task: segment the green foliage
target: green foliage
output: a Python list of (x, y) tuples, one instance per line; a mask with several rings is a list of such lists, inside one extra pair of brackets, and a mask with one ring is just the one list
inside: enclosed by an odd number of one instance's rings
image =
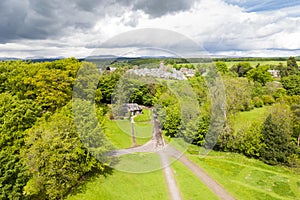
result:
[(250, 83), (244, 78), (240, 78), (224, 77), (223, 79), (225, 86), (226, 91), (227, 111), (228, 115), (240, 111), (247, 111), (253, 109), (253, 105), (251, 97), (252, 95), (252, 91), (253, 85)]
[(118, 69), (113, 72), (105, 72), (100, 78), (97, 89), (100, 89), (102, 96), (101, 102), (110, 104), (111, 102), (112, 95), (119, 80), (124, 72), (124, 70), (120, 69)]
[(246, 76), (249, 80), (253, 80), (253, 81), (261, 83), (263, 85), (264, 85), (268, 82), (272, 81), (273, 79), (271, 73), (270, 73), (267, 71), (271, 68), (268, 66), (259, 66), (257, 67), (252, 69), (248, 71)]
[(263, 125), (262, 133), (263, 137), (263, 142), (265, 146), (261, 148), (260, 153), (261, 156), (260, 159), (267, 163), (272, 165), (281, 163), (284, 164), (288, 164), (288, 157), (296, 153), (296, 149), (295, 144), (291, 141), (292, 129), (292, 125), (291, 112), (286, 106), (282, 105), (276, 105), (272, 110), (272, 111), (267, 118)]
[(281, 82), (288, 95), (292, 96), (293, 95), (300, 95), (300, 76), (298, 75), (293, 75), (289, 76), (282, 78)]
[(163, 132), (164, 132), (166, 136), (174, 137), (178, 136), (178, 132), (180, 128), (181, 120), (181, 115), (180, 111), (179, 106), (175, 106), (175, 107), (166, 108), (166, 114), (167, 112), (166, 118), (163, 124)]
[(299, 199), (300, 195), (299, 191), (300, 185), (299, 179), (300, 177), (299, 170), (291, 169), (281, 166), (270, 166), (258, 160), (250, 159), (244, 156), (238, 154), (232, 153), (216, 152), (212, 151), (206, 156), (201, 156), (197, 155), (193, 156), (189, 156), (189, 158), (202, 168), (231, 194), (233, 195), (235, 199), (244, 200), (284, 200)]
[(265, 106), (266, 105), (272, 105), (274, 102), (275, 104), (275, 102), (274, 98), (270, 95), (262, 95), (262, 100)]
[(283, 88), (278, 88), (275, 92), (274, 94), (273, 92), (273, 96), (275, 100), (280, 99), (281, 99), (286, 96), (286, 90)]
[(299, 68), (296, 61), (295, 57), (289, 57), (289, 59), (287, 61), (287, 74), (289, 75), (293, 75), (298, 73), (299, 72)]
[(201, 104), (207, 101), (208, 92), (208, 88), (207, 87), (206, 82), (203, 76), (199, 75), (201, 76), (195, 76), (188, 79), (188, 80), (190, 84), (193, 89), (193, 90), (196, 94), (196, 98), (198, 99), (199, 103), (200, 104)]
[(251, 124), (251, 126), (246, 130), (241, 130), (241, 131), (237, 133), (237, 135), (233, 141), (232, 140), (233, 149), (238, 152), (243, 154), (249, 157), (252, 157), (259, 158), (260, 154), (259, 153), (262, 147), (264, 147), (264, 143), (262, 143), (263, 136), (261, 135), (262, 126), (259, 122), (255, 122)]
[(253, 98), (253, 103), (256, 108), (259, 108), (263, 106), (264, 104), (263, 100), (260, 99), (262, 98), (256, 97)]
[(25, 166), (23, 165), (22, 158), (20, 155), (20, 151), (25, 148), (24, 145), (24, 139), (25, 135), (24, 131), (32, 126), (35, 122), (40, 114), (40, 109), (35, 103), (30, 100), (20, 100), (16, 98), (16, 97), (6, 93), (0, 95), (0, 155), (0, 199), (24, 199), (23, 192), (22, 190), (28, 179)]
[(238, 74), (239, 77), (245, 77), (248, 71), (250, 71), (252, 68), (249, 62), (241, 62), (236, 65), (232, 66), (231, 71), (232, 71)]
[(31, 178), (27, 183), (24, 189), (25, 194), (32, 199), (56, 199), (61, 198), (68, 193), (71, 188), (75, 186), (78, 182), (85, 174), (96, 170), (103, 171), (105, 167), (89, 153), (87, 149), (81, 142), (74, 125), (69, 106), (52, 115), (49, 119), (43, 119), (35, 126), (27, 132), (28, 137), (26, 140), (26, 148), (23, 153), (25, 163), (29, 172)]
[(140, 105), (151, 106), (153, 105), (153, 95), (154, 85), (152, 84), (143, 84), (138, 87), (134, 88), (134, 90), (131, 95), (130, 98), (129, 102), (131, 102), (136, 103)]
[(216, 67), (218, 71), (224, 74), (229, 72), (229, 70), (225, 62), (219, 61), (217, 62), (216, 63)]

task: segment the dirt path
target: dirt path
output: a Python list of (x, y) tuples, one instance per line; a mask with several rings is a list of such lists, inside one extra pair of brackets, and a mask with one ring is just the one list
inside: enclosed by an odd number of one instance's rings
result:
[(112, 151), (107, 154), (107, 156), (118, 156), (140, 152), (155, 152), (159, 154), (165, 178), (168, 188), (171, 200), (182, 200), (181, 196), (180, 191), (177, 186), (176, 180), (175, 180), (173, 172), (171, 168), (169, 158), (173, 157), (178, 160), (182, 163), (190, 170), (204, 183), (205, 183), (210, 190), (214, 192), (217, 197), (222, 200), (234, 200), (234, 198), (220, 185), (212, 178), (202, 169), (197, 165), (190, 160), (184, 155), (169, 144), (166, 145), (163, 139), (161, 131), (159, 128), (159, 122), (155, 117), (154, 121), (153, 136), (151, 140), (145, 144), (141, 146), (131, 148)]
[(164, 176), (168, 187), (170, 198), (172, 200), (182, 200), (180, 192), (175, 179), (174, 176), (173, 170), (171, 169), (169, 159), (166, 153), (162, 151), (158, 152), (158, 153), (160, 156), (160, 158), (162, 165)]
[(171, 156), (176, 158), (183, 164), (198, 177), (201, 181), (207, 185), (207, 187), (211, 189), (216, 195), (219, 199), (224, 200), (234, 200), (234, 198), (220, 185), (202, 169), (197, 165), (180, 152), (174, 148), (169, 145), (168, 146), (166, 149), (168, 156)]

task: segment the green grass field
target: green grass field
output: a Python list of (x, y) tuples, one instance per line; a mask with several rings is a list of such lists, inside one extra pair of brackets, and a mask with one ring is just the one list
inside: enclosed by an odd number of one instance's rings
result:
[(158, 199), (165, 200), (169, 199), (169, 196), (162, 171), (157, 171), (141, 174), (126, 173), (115, 170), (112, 175), (108, 175), (107, 177), (101, 176), (100, 175), (96, 177), (92, 180), (83, 185), (79, 188), (80, 192), (78, 193), (74, 193), (68, 196), (66, 200), (151, 200)]
[[(132, 140), (131, 136), (132, 132), (130, 120), (126, 119), (122, 120), (107, 120), (107, 121), (105, 125), (105, 134), (109, 141), (111, 141), (114, 146), (118, 148), (127, 148), (132, 146)], [(134, 118), (135, 124), (134, 122), (134, 127), (135, 131), (136, 141), (138, 145), (141, 145), (149, 141), (152, 136), (152, 133), (153, 125), (151, 122), (151, 117), (150, 119), (151, 114), (149, 110), (145, 109), (144, 108), (143, 114), (139, 115), (138, 116)]]
[(241, 112), (237, 113), (235, 117), (234, 118), (234, 127), (235, 132), (237, 132), (242, 129), (246, 129), (254, 122), (262, 122), (266, 119), (268, 112), (268, 110), (272, 107), (270, 106), (265, 106), (261, 108), (256, 108), (250, 111)]
[[(207, 156), (191, 155), (187, 155), (190, 159), (206, 171), (212, 177), (218, 182), (232, 195), (238, 200), (260, 200), (287, 200), (300, 199), (300, 173), (299, 168), (297, 171), (286, 167), (276, 166), (269, 166), (260, 161), (254, 159), (250, 159), (238, 154), (211, 151)], [(80, 188), (67, 197), (68, 200), (107, 199), (105, 200), (124, 199), (156, 199), (165, 200), (169, 199), (166, 183), (161, 169), (144, 173), (127, 173), (114, 170), (112, 175), (105, 176), (98, 176), (89, 181), (85, 185), (81, 185)], [(199, 179), (180, 162), (176, 161), (172, 163), (172, 167), (176, 181), (181, 192), (183, 199), (218, 199)], [(139, 154), (128, 156), (128, 161), (132, 161), (133, 157), (140, 156), (142, 161), (135, 166), (133, 162), (127, 167), (141, 167), (144, 171), (146, 165), (152, 165), (148, 162), (155, 162), (154, 166), (158, 168), (159, 160), (157, 155), (144, 154)], [(123, 164), (129, 164), (125, 162)]]
[[(169, 139), (172, 144), (178, 148), (188, 148), (186, 155), (194, 162), (206, 171), (212, 177), (218, 182), (232, 195), (238, 200), (249, 200), (254, 199), (269, 200), (273, 199), (286, 200), (300, 199), (300, 169), (294, 170), (286, 167), (276, 166), (269, 166), (258, 160), (248, 158), (242, 155), (232, 153), (216, 152), (212, 151), (206, 156), (198, 156), (199, 147), (192, 145), (188, 146), (182, 145), (183, 141), (177, 139), (174, 143)], [(67, 197), (68, 200), (107, 199), (105, 200), (124, 199), (138, 199), (149, 200), (156, 199), (165, 200), (169, 199), (166, 183), (160, 165), (159, 155), (151, 153), (136, 153), (131, 155), (121, 156), (112, 174), (105, 177), (100, 175), (82, 185)], [(171, 166), (183, 199), (218, 199), (215, 195), (190, 171), (180, 162), (174, 161)], [(131, 147), (131, 135), (130, 122), (125, 120), (108, 121), (107, 124), (106, 134), (112, 143), (117, 145), (121, 148)], [(248, 112), (241, 112), (235, 118), (237, 130), (244, 128), (255, 121), (264, 119), (268, 110), (270, 107), (265, 106)], [(137, 130), (144, 130), (150, 136), (152, 132), (152, 126), (150, 122), (149, 111), (135, 118), (135, 125)], [(139, 145), (149, 140), (145, 138), (137, 138)]]
[(238, 154), (217, 152), (210, 152), (209, 156), (203, 157), (193, 155), (187, 156), (193, 161), (200, 166), (206, 171), (215, 179), (229, 192), (237, 199), (243, 200), (256, 199), (267, 200), (281, 199), (285, 200), (300, 199), (300, 171), (295, 172), (291, 169), (284, 167), (267, 165), (260, 161), (246, 158), (246, 157)]
[(219, 198), (203, 183), (190, 171), (181, 163), (177, 161), (173, 163), (172, 162), (172, 167), (177, 184), (181, 192), (182, 197), (183, 199), (192, 200), (204, 199), (207, 200), (216, 200)]
[[(285, 61), (228, 61), (226, 62), (225, 62), (228, 68), (231, 68), (232, 66), (237, 64), (241, 62), (249, 62), (252, 67), (254, 67), (258, 65), (256, 64), (265, 65), (271, 65), (275, 66), (280, 64), (281, 62), (284, 65), (286, 65), (287, 62)], [(199, 65), (197, 64), (205, 65), (209, 63), (184, 63), (182, 64), (178, 64), (180, 65), (193, 64), (195, 66)], [(300, 62), (299, 61), (297, 62), (298, 66), (300, 66)], [(216, 63), (215, 61), (214, 63)]]

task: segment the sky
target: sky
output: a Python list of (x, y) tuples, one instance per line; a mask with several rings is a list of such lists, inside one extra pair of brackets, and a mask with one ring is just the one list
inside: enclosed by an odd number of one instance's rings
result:
[[(34, 58), (51, 57), (75, 57), (80, 58), (95, 55), (130, 55), (134, 56), (149, 53), (149, 49), (157, 54), (168, 52), (175, 54), (182, 54), (186, 50), (190, 55), (227, 56), (253, 56), (257, 57), (276, 56), (300, 56), (300, 0), (168, 0), (50, 0), (46, 1), (40, 0), (0, 0), (0, 57)], [(161, 51), (153, 50), (154, 49), (161, 49)]]

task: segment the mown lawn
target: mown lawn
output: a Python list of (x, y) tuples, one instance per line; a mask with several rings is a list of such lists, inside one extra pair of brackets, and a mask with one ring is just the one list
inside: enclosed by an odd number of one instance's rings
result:
[(162, 171), (158, 171), (150, 172), (142, 174), (126, 173), (115, 170), (112, 175), (109, 175), (106, 177), (100, 175), (79, 188), (81, 192), (72, 194), (67, 197), (67, 200), (152, 200), (156, 199), (165, 200), (169, 199), (169, 196)]
[[(125, 119), (123, 120), (107, 120), (106, 124), (105, 125), (105, 134), (109, 141), (111, 141), (114, 146), (121, 149), (122, 148), (127, 148), (132, 146), (132, 134), (131, 123), (129, 119)], [(144, 109), (143, 114), (139, 115), (138, 116), (134, 118), (135, 123), (134, 124), (135, 133), (136, 141), (138, 145), (141, 145), (149, 141), (152, 136), (152, 134), (153, 124), (151, 123), (150, 112), (149, 110)]]
[(263, 200), (270, 199), (284, 199), (289, 200), (296, 199), (300, 199), (300, 186), (299, 182), (300, 178), (300, 172), (285, 167), (275, 166), (270, 166), (265, 164), (260, 161), (252, 159), (249, 159), (239, 154), (215, 152), (211, 151), (209, 155), (204, 157), (192, 155), (187, 156), (201, 167), (222, 185), (229, 192), (237, 199), (245, 200), (254, 199), (259, 199)]
[(217, 200), (218, 198), (213, 192), (186, 167), (181, 163), (177, 161), (173, 162), (171, 167), (172, 167), (177, 184), (181, 192), (182, 197), (183, 199), (192, 200), (197, 200), (201, 199), (206, 200)]

